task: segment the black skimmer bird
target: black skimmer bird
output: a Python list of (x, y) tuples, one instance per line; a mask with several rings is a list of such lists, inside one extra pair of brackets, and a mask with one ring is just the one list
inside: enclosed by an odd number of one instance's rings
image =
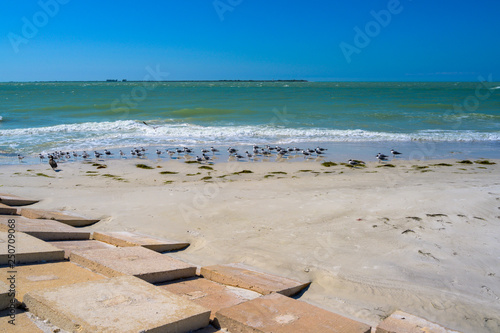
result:
[(326, 154), (318, 148), (316, 148), (315, 151), (316, 154), (319, 155)]
[(280, 149), (277, 153), (277, 158), (282, 158), (286, 155), (287, 151), (283, 149)]
[(380, 161), (378, 162), (382, 161), (386, 161), (388, 160), (388, 156), (380, 153), (379, 152), (376, 156), (376, 158)]
[(109, 156), (113, 155), (111, 152), (106, 149), (104, 149), (104, 151), (105, 155), (109, 157)]
[(205, 161), (210, 161), (211, 158), (204, 153), (203, 152), (202, 156)]
[(248, 159), (253, 159), (254, 155), (253, 155), (247, 151), (245, 151), (245, 153)]
[(158, 149), (157, 148), (156, 153), (158, 157), (159, 159), (160, 157), (160, 156), (162, 153), (162, 151)]
[(89, 154), (85, 151), (83, 151), (82, 156), (83, 159), (88, 159), (89, 158)]
[(96, 159), (99, 159), (102, 154), (96, 151), (94, 151), (94, 155)]
[(213, 154), (216, 154), (214, 153), (219, 152), (219, 150), (213, 147), (210, 148), (210, 149)]
[(54, 171), (57, 167), (58, 166), (56, 161), (54, 160), (53, 156), (49, 156), (49, 164)]
[(261, 153), (262, 155), (267, 157), (271, 156), (271, 152), (267, 150), (263, 149), (261, 149)]
[(207, 149), (202, 148), (201, 151), (202, 154), (205, 154), (211, 152)]
[(322, 152), (327, 150), (329, 149), (323, 148), (322, 148), (318, 146), (317, 148), (316, 146), (316, 150), (318, 150)]
[(395, 149), (391, 149), (391, 153), (395, 158), (397, 155), (401, 155), (402, 153), (399, 152), (394, 150)]
[(184, 147), (184, 152), (187, 154), (189, 154), (193, 152), (193, 150), (186, 147)]
[(78, 156), (78, 152), (77, 154), (74, 150), (72, 153), (72, 154), (75, 159), (77, 159), (79, 155)]
[(350, 159), (348, 161), (348, 165), (353, 166), (351, 167), (355, 167), (359, 165), (363, 165), (366, 163), (362, 161), (357, 161)]
[(119, 153), (122, 158), (125, 157), (125, 153), (121, 150), (120, 149)]
[(170, 150), (166, 149), (166, 153), (171, 157), (175, 154), (175, 151)]
[(19, 154), (17, 155), (19, 162), (23, 162), (22, 161), (24, 158), (24, 156), (22, 156)]
[(45, 158), (45, 156), (41, 153), (39, 154), (40, 162), (44, 162), (43, 161)]
[(203, 160), (204, 159), (198, 156), (196, 156), (196, 161), (198, 162), (202, 162)]
[(310, 153), (308, 151), (302, 150), (302, 155), (303, 153), (304, 158), (308, 158), (310, 155)]
[(228, 153), (231, 154), (235, 154), (238, 150), (234, 148), (230, 147), (228, 149)]

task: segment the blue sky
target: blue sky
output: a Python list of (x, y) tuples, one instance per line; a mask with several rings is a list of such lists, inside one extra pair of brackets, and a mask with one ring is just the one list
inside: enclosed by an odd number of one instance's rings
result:
[[(132, 1), (58, 0), (24, 1), (5, 0), (0, 5), (0, 81), (69, 80), (104, 80), (110, 78), (136, 80), (148, 78), (148, 67), (170, 73), (164, 77), (168, 80), (242, 79), (305, 79), (315, 81), (476, 81), (479, 75), (486, 77), (491, 74), (495, 81), (500, 81), (500, 2), (496, 0), (465, 1), (395, 0), (313, 0), (309, 1), (279, 0), (152, 0)], [(383, 25), (378, 23), (371, 12), (390, 14)], [(365, 36), (358, 36), (356, 45), (356, 26)], [(52, 4), (46, 10), (39, 3)]]

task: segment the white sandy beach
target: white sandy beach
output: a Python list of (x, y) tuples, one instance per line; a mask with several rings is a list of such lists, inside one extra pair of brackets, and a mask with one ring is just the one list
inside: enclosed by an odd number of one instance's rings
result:
[[(313, 283), (300, 299), (351, 318), (373, 325), (396, 310), (400, 309), (462, 332), (500, 332), (500, 160), (494, 165), (458, 164), (456, 160), (436, 161), (395, 161), (395, 168), (381, 167), (376, 163), (369, 163), (366, 168), (350, 168), (341, 165), (325, 167), (315, 162), (274, 163), (221, 163), (211, 166), (215, 170), (199, 169), (200, 165), (180, 163), (179, 161), (125, 160), (98, 161), (108, 167), (100, 169), (82, 162), (60, 164), (61, 172), (55, 172), (46, 164), (0, 166), (0, 192), (41, 199), (34, 207), (75, 212), (90, 217), (99, 217), (104, 219), (87, 229), (106, 231), (136, 231), (191, 243), (190, 247), (174, 256), (197, 265), (242, 262), (268, 272)], [(138, 169), (136, 163), (149, 164), (154, 169)], [(253, 173), (232, 174), (247, 169)], [(432, 166), (439, 163), (447, 163), (453, 166)], [(167, 170), (178, 174), (159, 174)]]

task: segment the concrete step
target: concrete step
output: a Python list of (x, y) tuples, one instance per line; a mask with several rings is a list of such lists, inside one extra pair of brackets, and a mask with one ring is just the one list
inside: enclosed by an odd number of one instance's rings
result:
[(230, 332), (249, 333), (255, 333), (257, 332), (274, 333), (305, 332), (312, 333), (336, 332), (341, 333), (368, 333), (372, 330), (370, 326), (322, 309), (307, 303), (274, 293), (221, 310), (216, 313), (216, 324), (223, 328), (227, 328)]
[(459, 333), (458, 331), (451, 330), (421, 318), (402, 311), (396, 311), (384, 320), (377, 326), (376, 333), (397, 333), (401, 332), (408, 333)]
[(70, 254), (74, 251), (81, 251), (97, 249), (102, 249), (115, 248), (115, 246), (102, 242), (94, 240), (77, 240), (73, 241), (50, 241), (49, 243), (54, 246), (60, 249), (64, 250), (64, 254), (65, 258), (69, 260)]
[(113, 245), (122, 247), (141, 246), (158, 252), (162, 252), (178, 250), (188, 247), (190, 243), (169, 240), (134, 232), (123, 232), (94, 232), (92, 236), (93, 239), (108, 243)]
[(5, 215), (17, 215), (18, 211), (18, 209), (14, 207), (9, 206), (2, 203), (0, 203), (0, 214)]
[(172, 281), (166, 284), (157, 285), (160, 287), (176, 294), (184, 296), (196, 303), (206, 308), (211, 310), (211, 319), (214, 319), (215, 314), (218, 310), (238, 304), (261, 296), (260, 294), (244, 289), (228, 286), (202, 278), (197, 277), (188, 279)]
[(78, 227), (82, 227), (91, 225), (99, 221), (99, 219), (91, 219), (71, 213), (66, 212), (54, 211), (50, 211), (38, 209), (30, 208), (22, 208), (19, 213), (23, 216), (30, 219), (38, 219), (55, 220), (66, 224), (71, 226)]
[(7, 277), (3, 277), (0, 281), (0, 310), (3, 310), (9, 307), (13, 298), (10, 291), (10, 282), (5, 278)]
[(37, 326), (29, 316), (27, 312), (18, 308), (13, 313), (8, 309), (0, 311), (0, 332), (11, 333), (44, 333), (44, 331)]
[[(30, 219), (20, 216), (15, 217), (16, 231), (20, 231), (37, 238), (48, 241), (53, 240), (86, 240), (90, 239), (91, 232), (78, 229), (57, 221), (52, 220)], [(8, 231), (9, 227), (8, 219), (12, 219), (12, 216), (0, 216), (0, 231)]]
[[(103, 279), (108, 278), (100, 274), (95, 273), (89, 270), (70, 262), (63, 262), (50, 263), (40, 264), (15, 266), (15, 272), (16, 298), (21, 301), (26, 293), (37, 290), (51, 288), (76, 283)], [(11, 275), (9, 267), (0, 268), (0, 278), (3, 282)]]
[(0, 203), (2, 203), (9, 206), (21, 206), (30, 205), (39, 202), (39, 200), (36, 200), (24, 198), (14, 195), (10, 194), (0, 193)]
[(232, 286), (251, 290), (264, 295), (276, 292), (287, 296), (291, 296), (296, 294), (308, 286), (310, 282), (304, 283), (294, 280), (257, 271), (253, 268), (237, 263), (239, 264), (234, 264), (218, 265), (202, 267), (200, 272), (203, 277), (210, 280)]
[[(15, 254), (15, 264), (26, 263), (30, 263), (50, 261), (60, 261), (64, 260), (64, 251), (57, 248), (39, 239), (23, 233), (21, 232), (15, 232), (14, 234), (4, 231), (0, 231), (0, 265), (10, 265), (14, 259), (14, 257), (8, 257)], [(14, 235), (14, 239), (13, 237), (8, 235)]]
[(122, 276), (103, 280), (81, 283), (31, 292), (25, 295), (25, 302), (30, 312), (43, 319), (47, 319), (62, 329), (72, 332), (141, 332), (187, 332), (205, 327), (209, 324), (210, 311), (186, 299), (131, 276)]
[(151, 283), (159, 283), (171, 280), (195, 276), (196, 272), (196, 267), (163, 254), (141, 247), (117, 247), (115, 248), (90, 250), (82, 251), (73, 251), (70, 256), (71, 261), (88, 268), (95, 272), (102, 274), (109, 277), (114, 277), (124, 275), (132, 275)]

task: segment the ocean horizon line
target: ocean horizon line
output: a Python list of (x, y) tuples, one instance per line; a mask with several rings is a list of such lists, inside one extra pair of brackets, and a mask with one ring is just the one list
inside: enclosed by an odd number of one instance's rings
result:
[(9, 83), (140, 83), (145, 82), (149, 83), (153, 82), (164, 83), (172, 83), (195, 82), (207, 83), (220, 82), (252, 82), (256, 83), (267, 82), (287, 82), (310, 83), (466, 83), (477, 82), (500, 83), (500, 81), (480, 81), (476, 79), (474, 80), (327, 80), (293, 79), (273, 79), (269, 80), (261, 79), (257, 79), (253, 80), (249, 79), (232, 79), (210, 80), (150, 80), (108, 79), (103, 80), (38, 80), (16, 81), (0, 81), (0, 84)]

